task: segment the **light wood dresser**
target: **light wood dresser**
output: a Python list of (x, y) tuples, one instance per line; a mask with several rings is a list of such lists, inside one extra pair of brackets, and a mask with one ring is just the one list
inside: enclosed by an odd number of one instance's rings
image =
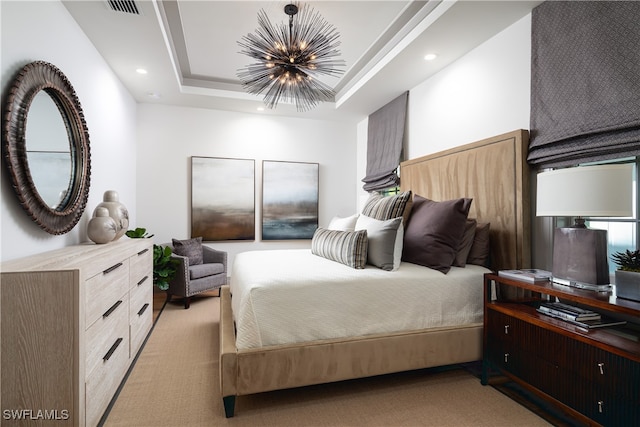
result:
[(153, 242), (149, 239), (123, 239), (103, 245), (87, 243), (1, 263), (0, 302), (1, 423), (8, 426), (19, 425), (94, 426), (99, 422), (151, 328), (153, 288), (152, 282)]

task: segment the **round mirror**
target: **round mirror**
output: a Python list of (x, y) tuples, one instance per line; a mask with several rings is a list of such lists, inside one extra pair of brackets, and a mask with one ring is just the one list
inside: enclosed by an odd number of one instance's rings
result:
[(40, 91), (35, 96), (29, 109), (25, 140), (27, 160), (32, 180), (39, 195), (45, 204), (56, 211), (62, 211), (67, 202), (66, 195), (70, 192), (73, 181), (73, 168), (70, 143), (64, 122), (53, 99), (44, 91)]
[(76, 225), (85, 209), (88, 196), (90, 180), (90, 160), (89, 137), (80, 103), (72, 86), (64, 74), (56, 67), (46, 62), (38, 61), (26, 65), (18, 74), (7, 97), (3, 114), (2, 138), (3, 155), (12, 184), (22, 206), (40, 227), (52, 234), (63, 234), (69, 231)]

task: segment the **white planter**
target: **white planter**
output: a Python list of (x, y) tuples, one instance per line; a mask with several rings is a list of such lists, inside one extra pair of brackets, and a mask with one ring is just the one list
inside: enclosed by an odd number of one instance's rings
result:
[(616, 270), (615, 275), (616, 293), (617, 297), (638, 301), (640, 301), (640, 273), (627, 271)]

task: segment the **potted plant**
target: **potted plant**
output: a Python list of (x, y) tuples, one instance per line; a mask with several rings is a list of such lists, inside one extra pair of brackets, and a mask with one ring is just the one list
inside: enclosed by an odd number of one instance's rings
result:
[[(173, 278), (176, 272), (177, 259), (171, 257), (172, 251), (170, 247), (165, 247), (154, 244), (153, 247), (153, 283), (161, 290), (165, 291), (168, 289), (170, 280)], [(125, 234), (131, 238), (150, 238), (154, 236), (147, 233), (145, 228), (137, 228), (134, 230), (128, 230)]]
[(618, 267), (615, 273), (616, 295), (622, 298), (640, 301), (640, 250), (631, 251), (627, 250), (623, 252), (617, 252), (612, 255), (612, 260)]

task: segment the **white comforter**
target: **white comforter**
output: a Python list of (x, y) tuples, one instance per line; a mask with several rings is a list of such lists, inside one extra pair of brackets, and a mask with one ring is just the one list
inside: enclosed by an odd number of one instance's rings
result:
[(395, 271), (384, 271), (372, 266), (357, 270), (312, 254), (308, 249), (297, 250), (279, 250), (244, 252), (235, 257), (231, 274), (232, 309), (237, 330), (236, 344), (239, 349), (255, 348), (264, 346), (422, 329), (441, 326), (451, 326), (482, 322), (483, 310), (482, 274), (490, 270), (470, 264), (465, 268), (454, 267), (445, 275), (435, 270), (405, 262)]

